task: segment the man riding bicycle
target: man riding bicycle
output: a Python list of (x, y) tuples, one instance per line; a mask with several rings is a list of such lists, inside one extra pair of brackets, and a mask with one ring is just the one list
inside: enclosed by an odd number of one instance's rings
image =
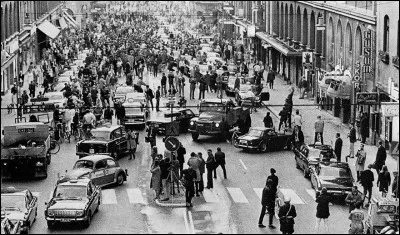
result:
[(92, 128), (94, 127), (96, 122), (96, 118), (94, 114), (93, 115), (92, 110), (88, 110), (84, 116), (83, 117), (83, 125), (82, 127), (84, 131), (86, 137), (88, 137)]

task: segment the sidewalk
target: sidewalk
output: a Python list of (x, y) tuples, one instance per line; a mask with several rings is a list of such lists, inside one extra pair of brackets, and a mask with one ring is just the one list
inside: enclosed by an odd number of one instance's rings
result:
[[(320, 114), (325, 123), (324, 132), (324, 143), (332, 145), (333, 148), (336, 137), (336, 133), (339, 133), (343, 141), (342, 156), (342, 160), (345, 160), (344, 156), (348, 155), (350, 144), (347, 135), (349, 132), (349, 126), (340, 122), (340, 118), (337, 118), (323, 110), (319, 110), (317, 106), (296, 106), (299, 105), (310, 105), (314, 104), (314, 101), (306, 98), (304, 99), (299, 99), (299, 92), (296, 88), (293, 97), (293, 115), (295, 114), (295, 110), (299, 109), (303, 122), (302, 128), (305, 139), (305, 143), (313, 143), (314, 139), (314, 123), (318, 115)], [(274, 90), (270, 90), (270, 99), (267, 103), (267, 107), (275, 117), (274, 122), (276, 126), (279, 122), (279, 113), (283, 107), (286, 98), (289, 93), (288, 90), (290, 86), (279, 76), (276, 77), (274, 85)], [(368, 165), (374, 163), (378, 147), (365, 144), (365, 150), (367, 154), (367, 158), (365, 164), (366, 170)], [(393, 180), (393, 171), (397, 171), (398, 160), (388, 155), (386, 160), (386, 164)], [(381, 198), (381, 194), (376, 186), (376, 184), (378, 177), (375, 169), (373, 169), (375, 181), (374, 180), (373, 197), (377, 199)], [(355, 179), (356, 179), (355, 162), (355, 158), (353, 158), (348, 161)], [(355, 143), (355, 152), (360, 148), (360, 141)], [(357, 183), (359, 190), (363, 192), (363, 187)], [(391, 185), (388, 194), (389, 199), (391, 194)], [(275, 105), (282, 105), (280, 106), (268, 106), (268, 104)]]

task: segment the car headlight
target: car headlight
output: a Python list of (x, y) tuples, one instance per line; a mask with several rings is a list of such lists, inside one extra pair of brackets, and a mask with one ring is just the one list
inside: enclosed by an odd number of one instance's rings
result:
[(83, 216), (84, 215), (84, 211), (82, 210), (77, 210), (76, 212), (76, 216), (79, 217)]
[(218, 127), (221, 125), (218, 123), (216, 123), (215, 126)]
[(49, 217), (53, 217), (54, 215), (54, 211), (50, 210), (49, 211), (48, 209), (47, 214)]
[(194, 125), (194, 121), (192, 121), (191, 120), (190, 125)]
[(39, 167), (43, 166), (43, 163), (39, 162), (38, 163), (37, 161), (36, 166)]

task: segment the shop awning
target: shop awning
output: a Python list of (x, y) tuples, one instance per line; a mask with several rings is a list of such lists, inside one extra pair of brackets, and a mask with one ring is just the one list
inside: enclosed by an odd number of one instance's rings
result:
[(293, 56), (291, 57), (297, 56), (301, 57), (302, 56), (302, 52), (301, 51), (297, 51), (285, 44), (275, 38), (272, 37), (262, 32), (257, 32), (256, 35), (259, 38), (265, 41), (271, 45), (274, 48), (283, 54), (288, 57)]
[(223, 21), (223, 24), (234, 24), (234, 22), (232, 21)]
[(77, 22), (73, 19), (73, 18), (67, 11), (63, 11), (63, 16), (65, 17), (63, 17), (66, 21), (69, 24), (73, 27), (77, 28), (78, 26)]
[(59, 21), (60, 25), (61, 29), (69, 28), (68, 27), (68, 26), (64, 18), (64, 17), (60, 18)]
[(53, 39), (54, 39), (59, 35), (60, 31), (58, 28), (47, 20), (44, 20), (37, 28), (44, 33), (49, 37)]

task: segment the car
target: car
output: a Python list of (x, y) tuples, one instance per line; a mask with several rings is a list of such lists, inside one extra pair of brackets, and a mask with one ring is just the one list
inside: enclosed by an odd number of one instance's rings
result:
[(4, 216), (13, 222), (17, 222), (20, 221), (21, 225), (21, 232), (25, 233), (29, 233), (30, 229), (35, 221), (37, 216), (38, 204), (38, 198), (32, 194), (32, 192), (28, 189), (20, 189), (13, 187), (9, 187), (5, 188), (1, 188), (1, 209), (4, 213)]
[(96, 185), (101, 187), (112, 184), (121, 185), (127, 180), (127, 170), (122, 169), (118, 163), (114, 159), (107, 155), (96, 154), (84, 157), (76, 161), (74, 165), (72, 170), (66, 173), (61, 180), (66, 179), (71, 179), (90, 178)]
[(102, 154), (109, 155), (115, 159), (116, 159), (124, 155), (127, 151), (127, 145), (126, 132), (124, 126), (107, 124), (103, 126), (101, 126), (91, 130), (92, 139), (80, 140), (76, 145), (76, 154), (81, 158), (93, 154)]
[(253, 85), (247, 84), (241, 84), (239, 89), (235, 89), (235, 98), (236, 102), (239, 106), (244, 105), (252, 106), (252, 103), (257, 101), (254, 100), (257, 98), (254, 92), (254, 88)]
[(13, 222), (9, 219), (5, 217), (5, 214), (3, 217), (3, 210), (1, 216), (1, 234), (19, 234), (22, 232), (21, 229), (21, 225), (20, 221)]
[(355, 185), (351, 170), (348, 163), (332, 161), (321, 161), (317, 166), (310, 169), (311, 184), (312, 188), (314, 188), (316, 192), (321, 192), (322, 188), (326, 188), (329, 195), (336, 197), (339, 197), (343, 199), (352, 192), (352, 187)]
[(291, 134), (285, 134), (277, 133), (273, 128), (257, 127), (251, 127), (248, 133), (244, 135), (238, 137), (237, 140), (233, 140), (234, 145), (236, 148), (240, 148), (248, 150), (257, 150), (262, 152), (273, 151), (285, 150), (290, 148), (291, 144)]
[(127, 86), (125, 83), (124, 85), (120, 86), (117, 87), (115, 91), (114, 97), (113, 98), (113, 102), (116, 103), (121, 102), (121, 103), (125, 102), (126, 94), (128, 93), (132, 93), (134, 92), (134, 88), (131, 86)]
[(316, 166), (321, 161), (330, 161), (330, 159), (335, 158), (336, 158), (333, 151), (332, 146), (328, 145), (312, 144), (306, 145), (308, 144), (303, 144), (298, 147), (299, 148), (295, 147), (293, 150), (295, 155), (296, 167), (298, 169), (299, 169), (303, 170), (303, 174), (306, 179), (310, 176), (310, 169)]
[(61, 76), (56, 80), (58, 80), (56, 85), (54, 87), (54, 91), (59, 91), (65, 87), (65, 83), (70, 84), (71, 82), (71, 80), (69, 76)]
[(206, 52), (207, 58), (213, 58), (211, 57), (221, 58), (220, 54), (215, 52)]
[(94, 184), (92, 180), (87, 178), (81, 179), (72, 179), (65, 181), (59, 181), (52, 192), (49, 201), (45, 205), (45, 219), (46, 219), (48, 228), (51, 229), (58, 223), (83, 223), (85, 227), (89, 227), (93, 216), (99, 209), (102, 196), (100, 187)]
[(125, 101), (122, 105), (125, 109), (125, 120), (124, 124), (126, 128), (130, 128), (134, 126), (139, 125), (144, 127), (147, 119), (148, 119), (150, 115), (147, 104), (146, 102), (144, 93), (134, 92), (132, 93), (127, 93), (126, 96)]
[(171, 123), (171, 117), (173, 118), (172, 121), (177, 121), (179, 124), (179, 132), (183, 133), (187, 132), (190, 126), (191, 119), (196, 116), (191, 109), (185, 108), (181, 109), (174, 109), (172, 113), (165, 113), (163, 117), (154, 117), (150, 119), (146, 122), (147, 127), (153, 126), (154, 130), (158, 133), (161, 134), (165, 134), (166, 129), (167, 125)]
[(31, 97), (30, 101), (25, 105), (28, 106), (28, 110), (30, 105), (31, 106), (44, 105), (46, 110), (53, 110), (55, 105), (58, 105), (60, 109), (63, 109), (67, 104), (67, 98), (64, 97), (63, 92), (56, 91), (58, 92), (48, 92), (44, 94), (42, 99), (32, 98)]

